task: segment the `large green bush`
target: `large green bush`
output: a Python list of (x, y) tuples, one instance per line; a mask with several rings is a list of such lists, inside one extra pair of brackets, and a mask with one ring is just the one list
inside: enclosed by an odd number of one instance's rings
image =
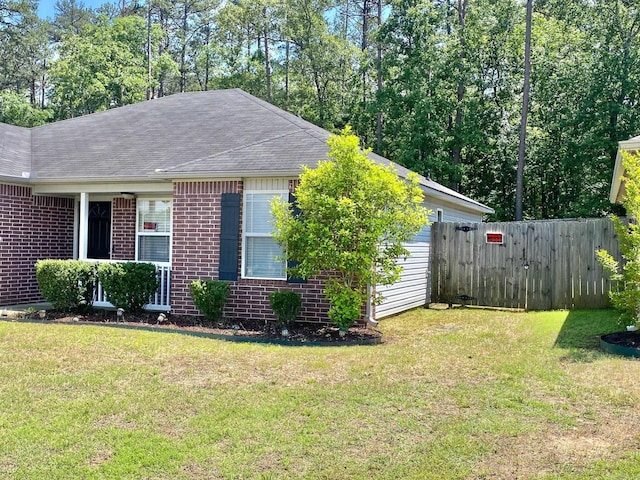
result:
[(128, 312), (140, 312), (156, 292), (159, 286), (155, 265), (148, 263), (126, 262), (122, 263), (101, 263), (98, 268), (98, 278), (106, 294), (108, 301), (118, 308), (122, 308)]
[(292, 323), (300, 313), (302, 306), (301, 296), (299, 293), (291, 291), (276, 291), (269, 294), (270, 305), (273, 311), (279, 326), (283, 327)]
[[(324, 292), (331, 305), (328, 316), (339, 328), (348, 328), (359, 318), (369, 296), (368, 286), (394, 284), (400, 277), (402, 267), (396, 259), (408, 256), (404, 243), (409, 241), (428, 224), (428, 211), (422, 205), (424, 196), (416, 174), (408, 174), (405, 179), (400, 178), (394, 168), (378, 165), (368, 157), (368, 152), (360, 151), (360, 140), (346, 127), (339, 136), (333, 136), (328, 140), (329, 160), (320, 162), (315, 169), (305, 168), (295, 191), (297, 208), (276, 197), (271, 205), (274, 218), (274, 238), (283, 247), (291, 266), (288, 270), (289, 275), (305, 279), (324, 273), (331, 273), (332, 279), (327, 284)], [(373, 300), (378, 304), (383, 298), (378, 294)]]
[(228, 298), (230, 287), (228, 282), (213, 280), (193, 280), (190, 285), (190, 294), (197, 309), (209, 320), (213, 322), (218, 323), (222, 321), (224, 306)]
[(83, 311), (91, 308), (96, 283), (97, 265), (92, 262), (73, 260), (40, 260), (35, 264), (37, 282), (44, 299), (52, 304), (54, 308), (63, 311)]
[(615, 282), (609, 294), (612, 304), (620, 313), (620, 322), (624, 325), (640, 325), (640, 225), (638, 221), (640, 217), (640, 155), (622, 152), (622, 158), (626, 193), (622, 202), (631, 221), (627, 222), (617, 217), (612, 217), (619, 242), (623, 262), (619, 262), (607, 251), (600, 249), (596, 251), (597, 257), (603, 267), (610, 275), (611, 280)]

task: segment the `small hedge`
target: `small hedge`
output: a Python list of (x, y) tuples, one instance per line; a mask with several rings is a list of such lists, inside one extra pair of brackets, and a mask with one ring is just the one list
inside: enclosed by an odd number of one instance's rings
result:
[(291, 291), (279, 291), (275, 292), (271, 292), (269, 295), (270, 304), (276, 318), (279, 327), (287, 326), (293, 322), (299, 314), (302, 307), (301, 295), (299, 293)]
[(118, 308), (123, 308), (126, 312), (136, 313), (142, 311), (145, 305), (149, 303), (159, 286), (155, 265), (148, 263), (126, 262), (122, 263), (101, 263), (98, 268), (98, 278), (106, 294), (108, 301)]
[(224, 306), (228, 298), (230, 290), (229, 283), (223, 281), (213, 280), (195, 280), (190, 283), (190, 294), (197, 309), (204, 315), (206, 319), (219, 324), (222, 320)]
[(37, 282), (44, 299), (52, 304), (55, 309), (62, 311), (83, 311), (91, 309), (97, 276), (97, 265), (92, 262), (73, 260), (40, 260), (35, 264)]
[(331, 321), (342, 330), (348, 330), (361, 315), (361, 307), (364, 300), (362, 292), (352, 289), (348, 286), (333, 279), (329, 279), (325, 288), (325, 294), (330, 300), (330, 306), (328, 314)]

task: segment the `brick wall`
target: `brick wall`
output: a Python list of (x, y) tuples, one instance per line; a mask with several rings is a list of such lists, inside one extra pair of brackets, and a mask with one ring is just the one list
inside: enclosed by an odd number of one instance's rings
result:
[(112, 201), (112, 260), (135, 260), (136, 227), (136, 200), (117, 197)]
[(172, 312), (182, 314), (198, 314), (189, 295), (189, 282), (198, 279), (218, 279), (219, 247), (219, 231), (222, 193), (242, 193), (242, 183), (237, 181), (210, 181), (206, 182), (175, 182), (173, 191), (172, 273), (171, 296)]
[(0, 184), (0, 305), (36, 302), (42, 300), (35, 278), (35, 262), (40, 259), (58, 259), (73, 258), (74, 199), (69, 198), (33, 196), (30, 187)]
[[(172, 312), (178, 314), (198, 314), (189, 295), (189, 282), (198, 279), (218, 279), (219, 235), (222, 193), (242, 193), (243, 186), (241, 181), (213, 181), (209, 182), (174, 182), (173, 210), (172, 295)], [(306, 284), (290, 284), (285, 281), (240, 279), (231, 283), (231, 294), (225, 308), (225, 317), (232, 319), (274, 319), (268, 296), (270, 292), (284, 289), (297, 291), (302, 295), (303, 308), (300, 319), (305, 321), (325, 323), (327, 319), (328, 304), (323, 298), (323, 283), (321, 279), (312, 279)], [(240, 270), (240, 258), (238, 258), (238, 269)]]
[(297, 321), (320, 323), (329, 323), (327, 313), (329, 306), (324, 299), (323, 291), (324, 285), (320, 279), (311, 279), (306, 283), (288, 283), (284, 281), (269, 280), (241, 279), (233, 283), (229, 300), (225, 308), (225, 315), (229, 318), (241, 320), (245, 318), (275, 320), (269, 301), (269, 293), (274, 291), (285, 290), (295, 291), (301, 294), (303, 308)]

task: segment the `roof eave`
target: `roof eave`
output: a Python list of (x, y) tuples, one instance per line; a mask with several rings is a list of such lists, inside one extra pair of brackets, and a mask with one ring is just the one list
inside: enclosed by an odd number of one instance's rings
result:
[(446, 193), (425, 185), (421, 185), (423, 190), (433, 197), (441, 199), (460, 205), (464, 206), (469, 209), (486, 214), (491, 214), (495, 213), (495, 210), (485, 205), (470, 199), (462, 198)]
[(290, 170), (274, 170), (270, 171), (260, 170), (248, 170), (220, 172), (209, 172), (205, 171), (199, 172), (177, 172), (161, 170), (156, 170), (149, 178), (169, 180), (192, 180), (215, 179), (224, 179), (237, 178), (239, 179), (249, 177), (299, 177), (301, 170), (294, 171)]
[(154, 179), (147, 175), (143, 176), (138, 175), (136, 176), (125, 176), (109, 177), (105, 178), (101, 177), (38, 177), (33, 177), (29, 179), (29, 182), (35, 185), (46, 184), (95, 184), (128, 183), (133, 183), (153, 181), (159, 181), (162, 179)]
[[(495, 213), (494, 209), (469, 199), (465, 199), (445, 193), (424, 185), (420, 185), (430, 196), (445, 199), (450, 202), (462, 205), (472, 210), (480, 212), (484, 214), (491, 214)], [(224, 172), (224, 178), (233, 177), (243, 178), (252, 177), (299, 177), (301, 170), (291, 171), (293, 170), (276, 170), (267, 172), (263, 170), (244, 170), (246, 171)], [(209, 178), (216, 178), (209, 172), (185, 172), (157, 171), (152, 175), (170, 180), (181, 180)]]
[(15, 183), (26, 184), (30, 183), (30, 178), (27, 176), (21, 175), (23, 176), (16, 176), (12, 175), (0, 174), (0, 181), (2, 182)]

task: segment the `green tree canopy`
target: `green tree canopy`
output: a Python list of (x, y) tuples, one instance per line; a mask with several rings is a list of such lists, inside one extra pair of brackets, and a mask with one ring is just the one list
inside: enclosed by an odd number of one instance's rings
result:
[[(146, 53), (146, 24), (143, 18), (135, 16), (117, 17), (111, 24), (106, 17), (102, 17), (97, 25), (87, 27), (83, 35), (68, 35), (60, 47), (60, 58), (51, 66), (51, 76), (54, 87), (52, 101), (58, 113), (58, 118), (67, 118), (133, 103), (144, 100), (149, 83)], [(155, 58), (152, 70), (157, 77), (169, 67), (166, 55)], [(152, 41), (160, 35), (159, 29), (154, 29)]]
[(32, 127), (46, 123), (50, 116), (50, 111), (41, 109), (34, 107), (24, 95), (10, 91), (2, 91), (0, 94), (0, 122), (25, 127)]
[(324, 291), (331, 304), (329, 316), (339, 327), (347, 328), (359, 317), (366, 298), (368, 285), (391, 284), (398, 280), (402, 268), (395, 261), (409, 253), (402, 244), (413, 238), (428, 222), (428, 211), (422, 206), (423, 194), (418, 184), (418, 176), (413, 174), (406, 179), (400, 179), (392, 166), (384, 167), (373, 162), (359, 147), (359, 140), (347, 127), (340, 134), (329, 138), (329, 160), (320, 162), (316, 169), (305, 168), (295, 193), (299, 214), (287, 203), (275, 201), (272, 208), (275, 219), (275, 238), (285, 249), (288, 259), (298, 264), (290, 270), (292, 274), (306, 278), (322, 273), (331, 274)]

